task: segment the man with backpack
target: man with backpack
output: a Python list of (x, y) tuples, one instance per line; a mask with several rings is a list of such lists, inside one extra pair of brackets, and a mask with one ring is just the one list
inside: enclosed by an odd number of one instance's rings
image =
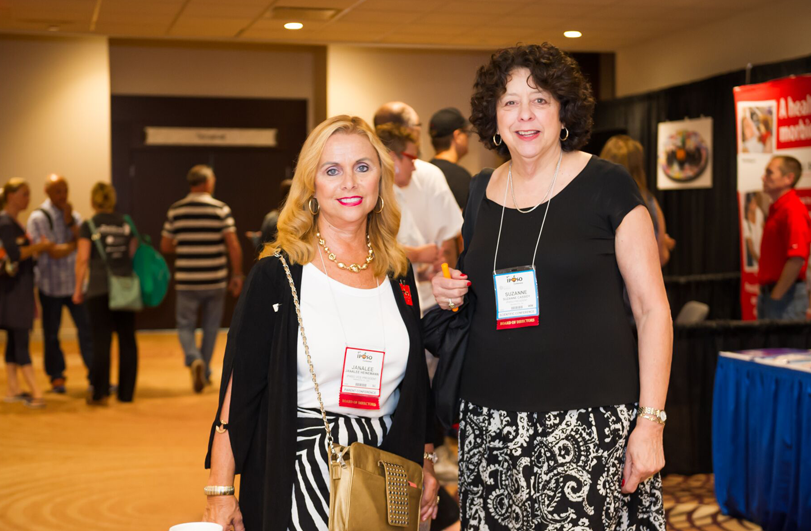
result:
[[(190, 367), (194, 391), (200, 393), (210, 380), (210, 363), (224, 308), (226, 287), (235, 298), (241, 291), (244, 280), (242, 269), (242, 252), (231, 211), (228, 205), (212, 197), (216, 180), (212, 167), (205, 165), (196, 165), (188, 172), (187, 177), (190, 193), (169, 208), (163, 229), (160, 249), (164, 254), (175, 253), (176, 317), (180, 342), (184, 352), (186, 365)], [(202, 309), (203, 336), (201, 346), (197, 346), (195, 332), (198, 314)], [(230, 281), (228, 268), (229, 260), (231, 267)]]
[(53, 392), (62, 394), (66, 392), (65, 383), (65, 361), (59, 338), (63, 307), (67, 307), (76, 327), (82, 359), (89, 372), (92, 365), (92, 341), (88, 316), (84, 304), (74, 304), (71, 299), (75, 286), (76, 243), (82, 219), (68, 201), (68, 185), (64, 176), (52, 174), (46, 178), (45, 191), (48, 199), (28, 217), (27, 230), (35, 243), (46, 238), (55, 244), (50, 251), (41, 254), (36, 265), (36, 280), (42, 312), (45, 370), (49, 377)]

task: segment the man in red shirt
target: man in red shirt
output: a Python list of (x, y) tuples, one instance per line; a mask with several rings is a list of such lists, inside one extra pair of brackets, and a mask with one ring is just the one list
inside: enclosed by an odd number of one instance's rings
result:
[(802, 166), (798, 160), (789, 156), (774, 156), (768, 164), (762, 177), (763, 191), (772, 199), (762, 236), (758, 278), (761, 289), (757, 310), (759, 319), (770, 319), (789, 320), (804, 319), (809, 305), (805, 278), (811, 240), (811, 219), (806, 208), (794, 189), (802, 173)]

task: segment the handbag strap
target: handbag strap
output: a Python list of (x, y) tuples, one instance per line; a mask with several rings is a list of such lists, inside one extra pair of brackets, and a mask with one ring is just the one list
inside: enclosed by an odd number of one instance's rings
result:
[(317, 397), (326, 433), (331, 455), (330, 460), (338, 461), (342, 466), (346, 466), (342, 454), (336, 448), (324, 407), (322, 398), (317, 381), (303, 324), (298, 296), (292, 275), (285, 259), (277, 248), (274, 254), (281, 262), (285, 272), (291, 290), (304, 349), (312, 380)]
[(125, 214), (123, 216), (125, 221), (130, 227), (132, 232), (135, 239), (139, 241), (140, 244), (141, 240), (141, 237), (132, 219), (129, 215)]

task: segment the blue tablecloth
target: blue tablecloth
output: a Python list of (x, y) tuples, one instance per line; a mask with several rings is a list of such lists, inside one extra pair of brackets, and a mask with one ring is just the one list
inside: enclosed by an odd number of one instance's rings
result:
[(768, 531), (811, 531), (811, 373), (728, 357), (722, 353), (718, 360), (713, 401), (713, 456), (716, 497), (723, 513), (755, 522)]

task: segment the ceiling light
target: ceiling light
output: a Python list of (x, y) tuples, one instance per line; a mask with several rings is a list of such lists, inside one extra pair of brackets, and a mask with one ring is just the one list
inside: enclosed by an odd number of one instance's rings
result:
[(564, 31), (564, 36), (568, 38), (580, 38), (582, 35), (582, 33), (578, 31)]
[(51, 25), (46, 29), (50, 32), (58, 32), (60, 29), (61, 28), (57, 25)]
[(303, 24), (298, 22), (290, 22), (284, 24), (284, 28), (290, 30), (298, 30), (303, 28)]

